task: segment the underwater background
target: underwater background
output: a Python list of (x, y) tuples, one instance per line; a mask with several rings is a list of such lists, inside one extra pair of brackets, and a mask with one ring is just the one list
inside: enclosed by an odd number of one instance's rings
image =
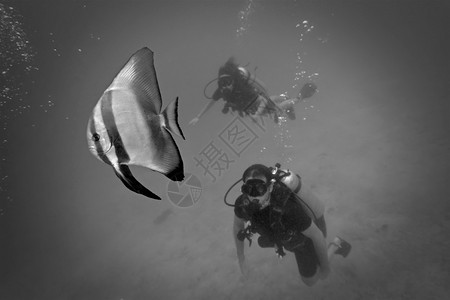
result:
[[(450, 267), (450, 184), (450, 5), (448, 1), (347, 1), (271, 1), (257, 0), (227, 1), (40, 1), (0, 1), (0, 152), (0, 299), (325, 299), (447, 299), (449, 291)], [(171, 185), (165, 176), (142, 168), (131, 168), (139, 181), (164, 199), (157, 202), (127, 190), (110, 168), (93, 157), (87, 149), (86, 126), (95, 103), (129, 57), (143, 46), (152, 49), (164, 107), (179, 96), (179, 122), (187, 140), (176, 137), (191, 184)], [(261, 163), (271, 166), (278, 162), (299, 174), (325, 204), (329, 240), (339, 234), (354, 246), (348, 258), (335, 257), (329, 277), (310, 288), (302, 284), (292, 252), (279, 261), (272, 249), (262, 249), (255, 243), (245, 251), (251, 273), (247, 280), (240, 275), (232, 232), (233, 210), (222, 202), (224, 194), (250, 164)], [(216, 85), (207, 83), (217, 77), (218, 68), (231, 56), (262, 80), (271, 95), (287, 94), (293, 98), (307, 81), (318, 85), (318, 93), (295, 106), (297, 119), (275, 123), (269, 119), (259, 125), (246, 118), (220, 112), (224, 102), (219, 102), (195, 125), (188, 124), (206, 104)], [(227, 199), (233, 202), (240, 188), (234, 188)], [(232, 134), (237, 129), (246, 129), (244, 137)]]

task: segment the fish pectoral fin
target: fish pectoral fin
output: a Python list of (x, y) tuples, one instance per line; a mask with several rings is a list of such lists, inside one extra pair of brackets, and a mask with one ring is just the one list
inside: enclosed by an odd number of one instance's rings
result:
[(136, 180), (136, 178), (132, 175), (131, 171), (127, 165), (120, 164), (118, 167), (114, 167), (115, 174), (116, 174), (126, 187), (132, 191), (146, 196), (153, 199), (160, 200), (162, 199), (160, 197), (149, 190)]
[(165, 108), (161, 114), (163, 118), (163, 125), (166, 129), (175, 134), (185, 139), (185, 138), (181, 129), (178, 122), (178, 97), (173, 101)]

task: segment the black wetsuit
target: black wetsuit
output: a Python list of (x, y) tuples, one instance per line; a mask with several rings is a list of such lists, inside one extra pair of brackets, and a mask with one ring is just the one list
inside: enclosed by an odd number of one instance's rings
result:
[[(243, 88), (234, 86), (233, 91), (228, 94), (223, 94), (219, 88), (213, 93), (212, 99), (218, 101), (216, 100), (222, 99), (226, 102), (224, 108), (223, 112), (226, 113), (230, 109), (233, 111), (237, 111), (242, 116), (245, 114), (253, 114), (257, 111), (259, 104), (258, 93), (253, 88), (244, 86)], [(229, 108), (226, 111), (225, 108)]]
[(219, 69), (219, 78), (223, 75), (229, 76), (232, 81), (233, 85), (232, 91), (228, 93), (222, 93), (220, 78), (218, 82), (219, 86), (213, 94), (212, 99), (216, 101), (222, 98), (226, 103), (223, 110), (224, 114), (230, 109), (237, 112), (242, 116), (245, 114), (253, 114), (257, 111), (259, 104), (258, 97), (260, 93), (257, 88), (252, 85), (251, 79), (242, 74), (234, 60), (231, 59), (226, 62), (226, 64)]
[(248, 199), (246, 195), (240, 195), (236, 201), (235, 206), (235, 214), (238, 218), (251, 222), (253, 231), (260, 235), (258, 242), (261, 247), (272, 247), (276, 245), (282, 246), (285, 249), (294, 253), (296, 258), (300, 274), (304, 277), (310, 277), (314, 275), (319, 264), (319, 261), (314, 248), (312, 240), (301, 233), (311, 226), (312, 221), (289, 188), (280, 183), (275, 183), (271, 195), (270, 205), (261, 210), (253, 206)]

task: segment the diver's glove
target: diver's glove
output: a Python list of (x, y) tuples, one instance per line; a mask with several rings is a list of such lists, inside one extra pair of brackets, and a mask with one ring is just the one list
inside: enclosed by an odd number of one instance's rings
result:
[(249, 241), (249, 247), (251, 247), (252, 243), (252, 239), (253, 233), (247, 228), (243, 230), (240, 230), (237, 234), (237, 236), (238, 240), (242, 242), (246, 239)]
[(278, 244), (276, 244), (275, 247), (275, 251), (279, 259), (282, 259), (286, 254), (283, 249), (283, 246), (282, 246)]

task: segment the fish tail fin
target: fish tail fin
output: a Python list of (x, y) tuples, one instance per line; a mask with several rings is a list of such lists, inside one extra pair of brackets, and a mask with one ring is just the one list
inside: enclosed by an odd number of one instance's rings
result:
[(149, 190), (136, 180), (136, 179), (132, 174), (128, 166), (119, 164), (121, 165), (116, 166), (112, 167), (114, 168), (115, 173), (127, 188), (134, 192), (141, 194), (150, 198), (158, 200), (162, 200), (161, 199), (160, 197)]
[(163, 126), (171, 132), (185, 139), (185, 138), (181, 129), (178, 122), (178, 97), (173, 101), (165, 108), (161, 114), (163, 118)]

